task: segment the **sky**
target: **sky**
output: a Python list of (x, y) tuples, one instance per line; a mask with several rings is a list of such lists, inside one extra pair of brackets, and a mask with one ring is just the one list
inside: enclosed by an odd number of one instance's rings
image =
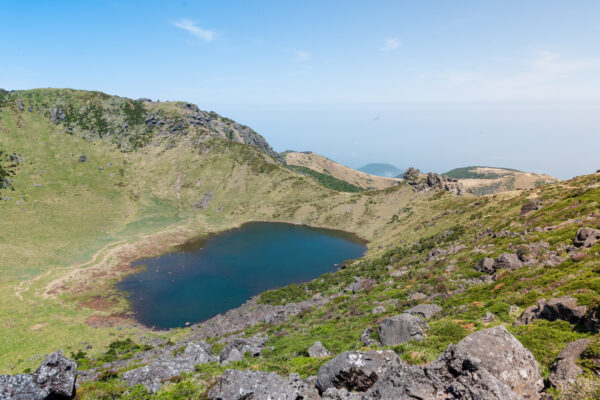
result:
[(459, 166), (486, 165), (510, 167), (568, 178), (600, 169), (600, 3), (596, 1), (513, 0), (433, 1), (335, 1), (331, 0), (245, 1), (27, 1), (0, 0), (0, 88), (11, 90), (45, 87), (64, 87), (95, 90), (126, 97), (189, 101), (248, 125), (264, 136), (276, 150), (311, 150), (355, 168), (370, 162), (388, 162), (402, 169), (413, 165), (424, 171), (442, 172)]

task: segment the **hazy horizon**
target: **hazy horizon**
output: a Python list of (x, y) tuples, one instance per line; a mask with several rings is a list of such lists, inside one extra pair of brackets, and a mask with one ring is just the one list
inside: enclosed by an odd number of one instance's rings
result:
[(600, 33), (600, 3), (592, 1), (539, 3), (514, 1), (470, 3), (381, 1), (373, 4), (356, 1), (340, 3), (312, 1), (276, 3), (266, 1), (209, 3), (182, 2), (165, 4), (157, 1), (106, 2), (16, 3), (3, 3), (1, 33), (7, 38), (0, 67), (0, 88), (65, 87), (100, 91), (126, 97), (189, 101), (254, 128), (278, 150), (312, 150), (354, 168), (373, 162), (385, 162), (404, 168), (410, 165), (437, 172), (468, 165), (490, 165), (546, 173), (563, 179), (597, 170), (595, 149), (600, 147), (600, 48), (597, 44)]

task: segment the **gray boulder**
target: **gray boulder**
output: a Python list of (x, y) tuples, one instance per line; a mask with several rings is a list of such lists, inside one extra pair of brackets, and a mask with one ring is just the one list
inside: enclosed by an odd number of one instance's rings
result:
[(18, 109), (21, 111), (24, 111), (24, 106), (21, 100), (19, 99), (17, 102)]
[(593, 246), (600, 238), (600, 230), (587, 227), (583, 227), (578, 230), (575, 238), (573, 241), (574, 247), (580, 247), (589, 248)]
[(429, 327), (421, 317), (407, 313), (403, 313), (384, 320), (378, 325), (378, 331), (381, 343), (386, 346), (389, 345), (395, 345), (406, 342), (410, 340), (414, 340), (419, 341), (424, 340), (424, 331), (429, 329)]
[(134, 386), (140, 384), (144, 385), (149, 391), (154, 392), (156, 391), (171, 378), (181, 374), (183, 372), (194, 370), (195, 365), (219, 361), (210, 352), (209, 346), (203, 342), (197, 343), (189, 342), (182, 353), (174, 357), (164, 356), (160, 357), (149, 365), (128, 371), (123, 374), (123, 379), (127, 382), (129, 386)]
[(318, 400), (320, 397), (315, 387), (302, 380), (298, 374), (291, 374), (288, 380), (274, 373), (232, 370), (226, 370), (222, 375), (219, 381), (209, 392), (208, 397), (212, 400), (300, 400)]
[(531, 200), (530, 201), (522, 206), (520, 214), (523, 215), (527, 214), (532, 211), (538, 210), (540, 207), (537, 200)]
[(330, 388), (345, 389), (351, 391), (365, 391), (369, 389), (387, 369), (393, 366), (397, 366), (401, 364), (400, 359), (396, 353), (387, 349), (386, 351), (368, 351), (364, 352), (350, 351), (342, 353), (322, 366), (319, 371), (316, 384), (321, 393)]
[(556, 361), (551, 368), (551, 372), (549, 376), (549, 382), (554, 388), (565, 389), (575, 381), (578, 375), (582, 373), (582, 369), (576, 365), (576, 361), (587, 348), (591, 342), (589, 339), (580, 339), (566, 345), (559, 354)]
[(13, 376), (5, 375), (0, 375), (0, 399), (31, 400), (51, 400), (74, 399), (76, 391), (75, 384), (77, 376), (77, 367), (76, 363), (64, 357), (61, 352), (54, 352), (47, 356), (43, 362), (33, 374), (22, 374)]
[(87, 160), (87, 156), (86, 155), (82, 155), (78, 158), (78, 162), (85, 162)]
[(257, 357), (261, 355), (262, 350), (266, 341), (266, 337), (253, 337), (251, 338), (235, 338), (223, 348), (219, 355), (219, 359), (221, 363), (226, 364), (229, 362), (242, 360), (245, 354), (248, 353), (253, 357)]
[(318, 358), (327, 357), (331, 355), (331, 353), (324, 347), (320, 341), (316, 341), (312, 346), (308, 348), (307, 352), (308, 352), (309, 357), (314, 358)]
[[(324, 390), (322, 399), (337, 400), (363, 400), (372, 399), (383, 400), (396, 399), (403, 400), (426, 399), (499, 400), (538, 400), (541, 396), (540, 392), (544, 386), (537, 364), (532, 354), (526, 349), (503, 327), (499, 326), (473, 333), (456, 345), (450, 345), (445, 352), (432, 363), (424, 366), (416, 366), (399, 363), (390, 363), (377, 370), (376, 379), (363, 393), (352, 393), (357, 390), (340, 384), (331, 386)], [(349, 373), (343, 374), (345, 370), (341, 368), (338, 381), (344, 382)]]
[(494, 259), (487, 257), (486, 257), (479, 261), (474, 268), (478, 271), (490, 274), (494, 273), (495, 269), (494, 270), (495, 261)]
[(537, 304), (526, 309), (514, 324), (516, 326), (529, 324), (536, 319), (545, 319), (550, 321), (563, 320), (573, 323), (578, 323), (584, 319), (588, 308), (584, 306), (577, 306), (577, 300), (569, 296), (564, 296), (566, 297), (554, 298), (549, 300), (543, 299), (538, 300)]
[(427, 299), (427, 295), (424, 295), (426, 294), (420, 292), (416, 292), (411, 294), (408, 299), (410, 301), (421, 301)]
[(436, 314), (442, 311), (442, 309), (440, 306), (433, 304), (427, 304), (423, 303), (410, 308), (405, 312), (415, 315), (419, 315), (425, 318), (430, 318)]
[(480, 369), (485, 369), (516, 392), (528, 399), (538, 399), (540, 390), (544, 387), (539, 368), (533, 355), (513, 336), (502, 325), (476, 332), (468, 336), (456, 345), (456, 352), (468, 354), (469, 358), (475, 362)]
[(522, 266), (522, 262), (518, 258), (517, 254), (511, 253), (502, 253), (495, 261), (493, 267), (495, 271), (503, 268), (510, 269), (514, 269), (518, 268)]

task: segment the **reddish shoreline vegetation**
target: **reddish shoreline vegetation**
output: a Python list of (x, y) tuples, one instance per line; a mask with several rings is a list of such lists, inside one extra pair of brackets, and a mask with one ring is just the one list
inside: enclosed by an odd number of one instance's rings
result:
[[(359, 399), (419, 398), (554, 399), (597, 398), (600, 393), (600, 172), (561, 182), (531, 184), (528, 188), (475, 196), (459, 180), (411, 169), (405, 177), (377, 190), (351, 189), (338, 181), (353, 174), (348, 169), (330, 179), (288, 166), (258, 133), (229, 119), (186, 103), (137, 101), (94, 92), (44, 89), (0, 93), (0, 151), (20, 157), (9, 175), (10, 186), (0, 188), (0, 221), (10, 229), (0, 231), (0, 270), (2, 274), (0, 316), (0, 397), (12, 398), (19, 392), (37, 398), (203, 399)], [(172, 251), (184, 242), (236, 227), (248, 221), (286, 222), (353, 232), (369, 242), (365, 257), (344, 262), (337, 270), (312, 280), (264, 292), (241, 306), (199, 324), (157, 332), (134, 323), (126, 296), (114, 289), (135, 260)]]

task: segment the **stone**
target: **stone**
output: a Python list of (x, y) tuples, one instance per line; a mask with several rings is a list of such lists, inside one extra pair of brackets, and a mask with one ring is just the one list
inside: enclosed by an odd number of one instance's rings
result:
[(407, 313), (403, 313), (390, 318), (385, 319), (379, 324), (378, 328), (379, 338), (383, 346), (392, 345), (397, 345), (412, 340), (420, 341), (424, 339), (424, 332), (430, 328), (421, 317)]
[(372, 328), (367, 327), (363, 332), (360, 337), (359, 339), (361, 343), (366, 346), (369, 346), (379, 344), (376, 340), (371, 337), (371, 335), (373, 332)]
[(574, 247), (580, 247), (589, 248), (593, 246), (600, 238), (600, 230), (587, 227), (582, 227), (577, 231), (575, 239), (573, 241)]
[(537, 304), (526, 309), (514, 324), (516, 326), (529, 324), (536, 319), (545, 319), (550, 321), (563, 320), (573, 323), (581, 322), (584, 318), (588, 308), (584, 306), (577, 306), (577, 300), (571, 297), (567, 296), (566, 297), (554, 298), (549, 300), (543, 299), (538, 300)]
[(189, 342), (182, 353), (174, 357), (167, 355), (160, 357), (148, 365), (125, 372), (122, 377), (127, 382), (129, 386), (134, 386), (140, 384), (144, 385), (149, 391), (154, 392), (158, 390), (169, 379), (179, 375), (183, 372), (188, 372), (194, 370), (195, 365), (219, 361), (216, 357), (211, 354), (210, 347), (204, 342), (195, 343)]
[(502, 326), (481, 330), (469, 335), (456, 345), (456, 352), (468, 354), (469, 358), (477, 364), (478, 368), (482, 368), (488, 371), (495, 377), (507, 385), (513, 390), (528, 399), (537, 399), (544, 386), (538, 364), (531, 352), (524, 347), (521, 343)]
[(523, 205), (521, 209), (521, 215), (525, 215), (529, 213), (530, 212), (537, 210), (540, 208), (538, 202), (535, 200), (530, 200), (530, 201)]
[(247, 338), (235, 338), (225, 346), (219, 355), (219, 361), (224, 364), (233, 361), (238, 361), (243, 359), (245, 354), (249, 353), (252, 357), (256, 357), (260, 356), (267, 338), (258, 336), (257, 337)]
[(442, 311), (441, 307), (435, 304), (427, 304), (423, 303), (410, 308), (405, 312), (415, 315), (419, 315), (425, 318), (430, 318), (436, 314)]
[(425, 293), (416, 292), (411, 294), (408, 299), (410, 301), (421, 301), (427, 299), (427, 295), (423, 294)]
[(317, 387), (321, 393), (325, 391), (329, 388), (343, 388), (350, 391), (366, 391), (373, 385), (385, 370), (392, 366), (396, 366), (401, 364), (400, 359), (396, 353), (390, 350), (384, 351), (370, 351), (362, 352), (352, 351), (344, 352), (328, 362), (320, 368), (317, 377)]
[(21, 100), (19, 99), (17, 102), (18, 109), (21, 111), (24, 111), (24, 106)]
[(312, 346), (308, 348), (307, 352), (308, 352), (309, 357), (314, 358), (321, 358), (330, 356), (331, 354), (322, 344), (320, 341), (316, 341)]
[(33, 112), (33, 106), (29, 105), (28, 110), (28, 112)]
[(61, 352), (54, 352), (47, 356), (37, 370), (32, 374), (23, 374), (11, 376), (7, 375), (0, 375), (0, 399), (33, 400), (43, 400), (74, 399), (76, 392), (77, 366), (75, 362), (64, 357)]
[(409, 181), (413, 181), (419, 178), (420, 174), (420, 170), (412, 167), (410, 167), (403, 173), (402, 178), (405, 180)]
[(78, 160), (78, 162), (85, 162), (87, 160), (87, 156), (85, 155), (81, 155)]
[(483, 272), (490, 274), (494, 273), (495, 269), (494, 268), (495, 260), (491, 258), (487, 257), (485, 257), (477, 263), (474, 269), (478, 271)]
[(488, 311), (485, 316), (481, 317), (480, 320), (481, 322), (486, 323), (490, 323), (494, 321), (495, 319), (495, 315), (492, 313)]
[(578, 375), (582, 373), (582, 370), (575, 362), (587, 348), (591, 342), (589, 339), (580, 339), (566, 345), (559, 354), (556, 361), (550, 368), (549, 382), (554, 388), (565, 389), (575, 381)]
[(493, 267), (495, 271), (502, 268), (509, 269), (514, 269), (518, 268), (522, 266), (522, 262), (518, 258), (517, 254), (511, 253), (502, 253), (495, 261)]
[(386, 310), (387, 309), (383, 306), (375, 306), (371, 311), (372, 314), (380, 314), (385, 312)]
[[(366, 363), (362, 363), (361, 381), (356, 377), (358, 368), (352, 369), (348, 356), (334, 368), (323, 366), (319, 372), (317, 383), (323, 399), (338, 400), (385, 400), (396, 399), (405, 400), (424, 399), (501, 400), (539, 400), (544, 387), (539, 368), (532, 354), (502, 326), (498, 326), (473, 333), (455, 345), (451, 345), (432, 363), (422, 366), (409, 365), (401, 362), (392, 362), (378, 365), (373, 374), (366, 367)], [(348, 352), (354, 354), (354, 360), (362, 360), (366, 353)], [(356, 381), (363, 382), (360, 386), (352, 385)], [(324, 379), (320, 380), (323, 373)]]
[(218, 382), (208, 393), (208, 398), (212, 400), (312, 400), (321, 399), (314, 386), (302, 380), (298, 374), (291, 374), (288, 380), (274, 373), (258, 371), (253, 371), (225, 370)]

